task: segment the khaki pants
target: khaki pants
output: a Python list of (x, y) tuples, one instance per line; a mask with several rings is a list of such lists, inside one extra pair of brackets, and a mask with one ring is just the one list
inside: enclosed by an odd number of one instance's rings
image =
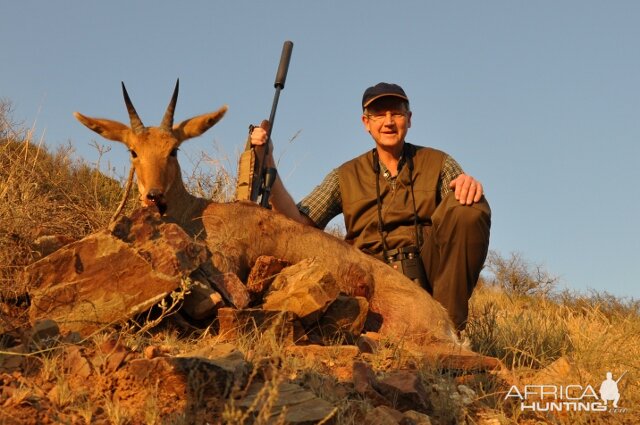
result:
[(484, 197), (481, 201), (470, 206), (462, 206), (451, 192), (436, 209), (432, 217), (432, 226), (425, 226), (424, 231), (425, 238), (421, 253), (430, 287), (426, 288), (433, 297), (444, 306), (457, 329), (462, 331), (465, 327), (468, 315), (468, 302), (476, 285), (488, 251), (491, 219), (490, 207)]

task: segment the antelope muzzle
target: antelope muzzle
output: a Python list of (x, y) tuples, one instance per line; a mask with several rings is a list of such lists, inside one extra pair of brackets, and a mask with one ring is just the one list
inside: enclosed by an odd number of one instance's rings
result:
[(145, 203), (148, 205), (155, 205), (158, 209), (161, 215), (164, 215), (167, 209), (167, 205), (165, 197), (163, 192), (158, 189), (152, 189), (147, 193)]

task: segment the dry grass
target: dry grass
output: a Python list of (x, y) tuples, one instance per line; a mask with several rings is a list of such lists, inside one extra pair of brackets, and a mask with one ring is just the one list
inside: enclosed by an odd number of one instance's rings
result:
[(473, 349), (484, 354), (502, 359), (509, 368), (527, 367), (532, 368), (540, 368), (573, 351), (573, 341), (569, 333), (568, 325), (564, 319), (569, 312), (552, 301), (543, 297), (509, 296), (502, 290), (484, 287), (475, 292), (471, 310), (471, 317), (466, 331)]
[[(45, 146), (42, 140), (33, 140), (34, 132), (15, 129), (12, 122), (5, 116), (0, 122), (0, 157), (0, 250), (0, 297), (23, 293), (22, 288), (16, 288), (16, 273), (22, 267), (39, 258), (37, 241), (44, 236), (61, 235), (71, 239), (78, 239), (105, 226), (122, 196), (122, 183), (107, 176), (82, 161), (73, 158), (73, 150), (70, 145), (64, 146), (52, 153)], [(4, 109), (10, 109), (4, 102)]]
[(621, 396), (621, 405), (628, 409), (625, 413), (613, 414), (575, 413), (564, 417), (560, 416), (523, 414), (517, 409), (501, 403), (502, 396), (493, 408), (503, 409), (508, 418), (519, 421), (538, 420), (553, 423), (635, 423), (640, 420), (640, 386), (638, 380), (640, 373), (640, 316), (637, 302), (620, 300), (607, 294), (596, 294), (586, 295), (565, 293), (553, 294), (549, 297), (510, 294), (494, 286), (484, 286), (477, 290), (472, 299), (470, 320), (466, 332), (473, 349), (481, 353), (500, 358), (511, 369), (522, 385), (539, 383), (535, 378), (539, 372), (561, 358), (566, 359), (573, 368), (557, 375), (547, 376), (545, 383), (556, 385), (564, 384), (591, 385), (597, 392), (608, 371), (612, 372), (616, 378), (624, 372), (628, 372), (618, 386)]

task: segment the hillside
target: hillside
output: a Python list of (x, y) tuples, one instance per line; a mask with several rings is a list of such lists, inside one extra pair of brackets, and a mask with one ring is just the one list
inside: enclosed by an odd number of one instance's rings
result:
[[(272, 328), (239, 330), (233, 339), (216, 333), (217, 325), (190, 323), (178, 315), (155, 311), (128, 322), (106, 327), (88, 337), (62, 332), (56, 324), (46, 320), (34, 326), (28, 321), (29, 289), (20, 278), (22, 269), (60, 247), (106, 228), (121, 200), (124, 183), (73, 157), (72, 145), (51, 152), (43, 142), (33, 141), (30, 132), (11, 122), (10, 105), (3, 103), (0, 109), (0, 372), (0, 424), (57, 423), (82, 424), (183, 424), (200, 423), (259, 424), (283, 423), (382, 424), (638, 423), (640, 419), (640, 303), (602, 293), (578, 294), (556, 290), (557, 280), (540, 266), (528, 264), (520, 255), (492, 253), (487, 264), (487, 272), (472, 299), (470, 319), (464, 336), (473, 351), (499, 359), (505, 367), (499, 371), (456, 369), (420, 355), (399, 342), (369, 335), (349, 343), (296, 345)], [(569, 388), (569, 397), (558, 397), (576, 403), (594, 402), (589, 387), (597, 393), (608, 371), (619, 381), (620, 409), (568, 411), (547, 412), (534, 396), (519, 397), (528, 385), (532, 393)], [(210, 197), (227, 197), (233, 180), (224, 169), (196, 172), (189, 188), (204, 191)], [(129, 215), (136, 207), (134, 193), (123, 213)], [(308, 419), (316, 409), (325, 419)]]

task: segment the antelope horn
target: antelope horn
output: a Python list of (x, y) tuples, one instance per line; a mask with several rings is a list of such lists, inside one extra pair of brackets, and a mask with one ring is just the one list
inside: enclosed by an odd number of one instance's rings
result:
[(144, 126), (137, 113), (132, 103), (125, 87), (124, 82), (122, 82), (122, 86), (125, 103), (127, 108), (130, 119), (132, 129), (135, 134), (139, 134), (144, 130)]
[(178, 94), (179, 90), (179, 79), (177, 79), (173, 94), (162, 121), (160, 128), (165, 130), (171, 132), (173, 127), (174, 113), (177, 101)]

